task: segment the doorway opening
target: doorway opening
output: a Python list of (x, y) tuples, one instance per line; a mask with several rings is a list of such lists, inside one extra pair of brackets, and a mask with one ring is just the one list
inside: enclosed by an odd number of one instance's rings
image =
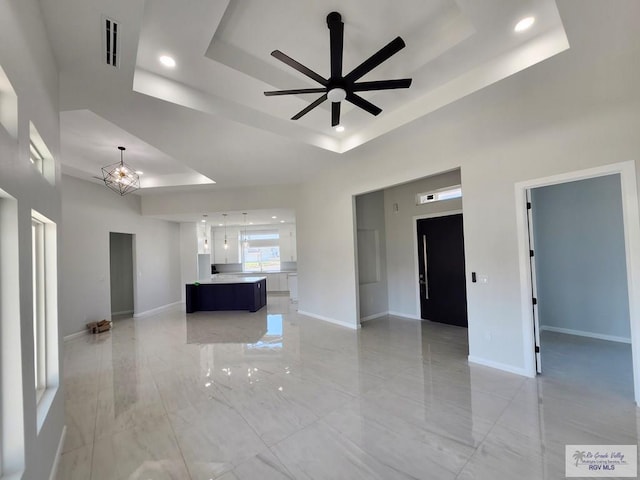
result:
[(516, 184), (516, 201), (520, 248), (521, 286), (523, 313), (524, 340), (531, 346), (525, 349), (525, 369), (529, 375), (542, 374), (566, 384), (571, 383), (587, 387), (597, 378), (599, 388), (638, 400), (638, 336), (640, 321), (637, 308), (640, 252), (638, 248), (640, 237), (635, 171), (633, 161)]
[(462, 213), (450, 212), (438, 214), (416, 219), (416, 235), (420, 315), (421, 319), (463, 327), (468, 327), (467, 315), (464, 245)]
[(382, 189), (353, 196), (354, 224), (357, 316), (361, 324), (382, 317), (421, 320), (418, 265), (416, 220), (424, 218), (462, 214), (461, 175), (459, 168), (402, 183), (388, 186)]
[(602, 387), (633, 397), (633, 389), (629, 311), (621, 195), (619, 174), (610, 175), (529, 189), (530, 246), (533, 253), (531, 260), (533, 296), (536, 300), (534, 307), (534, 320), (538, 329), (537, 371), (565, 381), (587, 382), (596, 374)]
[(135, 278), (134, 271), (134, 234), (110, 232), (109, 246), (110, 250), (110, 278), (111, 316), (113, 320), (129, 317), (133, 315), (135, 309), (134, 300), (134, 282)]

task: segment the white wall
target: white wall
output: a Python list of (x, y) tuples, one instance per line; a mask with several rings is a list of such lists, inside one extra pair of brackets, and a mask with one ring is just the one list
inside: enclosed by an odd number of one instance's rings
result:
[(470, 354), (475, 360), (523, 373), (525, 355), (531, 355), (531, 346), (523, 344), (518, 249), (514, 204), (515, 182), (631, 159), (640, 159), (640, 93), (634, 80), (640, 73), (637, 42), (627, 42), (627, 34), (636, 30), (635, 20), (640, 14), (640, 3), (631, 1), (611, 3), (566, 1), (559, 4), (572, 49), (457, 102), (411, 124), (344, 155), (343, 166), (316, 178), (302, 189), (297, 225), (299, 242), (298, 267), (300, 278), (299, 309), (346, 324), (355, 324), (356, 275), (354, 262), (353, 195), (374, 190), (461, 167), (463, 193), (466, 270), (488, 275), (489, 283), (484, 285), (468, 283), (469, 330)]
[(180, 290), (181, 294), (181, 301), (185, 302), (185, 284), (194, 282), (197, 278), (198, 274), (198, 247), (197, 230), (198, 224), (191, 222), (180, 223), (180, 254), (181, 276)]
[[(39, 430), (36, 425), (37, 408), (34, 385), (31, 247), (31, 210), (35, 210), (60, 226), (61, 220), (59, 188), (47, 182), (29, 161), (29, 122), (33, 122), (54, 158), (54, 180), (59, 180), (59, 128), (57, 94), (58, 88), (56, 68), (37, 0), (7, 0), (0, 3), (0, 64), (11, 82), (18, 97), (18, 112), (17, 139), (0, 126), (0, 189), (15, 198), (8, 210), (13, 210), (13, 221), (5, 223), (6, 218), (2, 218), (2, 231), (1, 252), (8, 243), (17, 245), (11, 258), (1, 258), (0, 262), (10, 261), (9, 265), (2, 264), (3, 280), (10, 280), (13, 288), (7, 296), (2, 294), (0, 360), (2, 407), (2, 432), (3, 465), (6, 475), (24, 469), (19, 478), (34, 480), (48, 479), (64, 424), (64, 396), (61, 389), (52, 390), (51, 404)], [(58, 349), (59, 335), (55, 335), (51, 344), (53, 351)], [(59, 359), (49, 367), (54, 371), (60, 371), (61, 365)], [(13, 279), (4, 278), (5, 268), (14, 272)], [(0, 214), (6, 217), (6, 204), (4, 199)], [(4, 291), (8, 284), (3, 282), (1, 287)], [(58, 319), (49, 317), (55, 323)]]
[(135, 234), (134, 259), (136, 271), (134, 314), (140, 314), (170, 304), (181, 301), (180, 224), (140, 216), (140, 197), (133, 195), (121, 197), (103, 186), (63, 175), (62, 209), (63, 221), (61, 278), (62, 282), (61, 327), (64, 336), (84, 330), (86, 322), (110, 318), (109, 267), (109, 232), (115, 232)]
[[(421, 318), (416, 293), (417, 279), (416, 275), (415, 228), (415, 217), (450, 211), (458, 211), (462, 209), (462, 199), (454, 199), (420, 205), (416, 205), (416, 195), (447, 187), (461, 184), (460, 171), (456, 169), (452, 171), (414, 181), (393, 187), (384, 190), (384, 203), (385, 219), (387, 227), (387, 260), (389, 280), (389, 309), (393, 314), (414, 318)], [(397, 211), (393, 208), (396, 203), (398, 207)]]
[(382, 315), (387, 314), (389, 310), (387, 284), (386, 232), (384, 210), (384, 194), (381, 190), (356, 197), (356, 214), (358, 249), (359, 309), (359, 317), (361, 321), (370, 319)]
[(582, 180), (536, 188), (531, 191), (539, 321), (542, 329), (559, 329), (580, 334), (610, 337), (630, 341), (631, 335), (630, 329), (624, 227), (620, 175), (608, 175)]

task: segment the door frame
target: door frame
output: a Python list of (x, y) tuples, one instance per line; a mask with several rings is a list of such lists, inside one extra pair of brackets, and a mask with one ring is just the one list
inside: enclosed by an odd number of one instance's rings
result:
[(519, 264), (523, 342), (523, 357), (525, 374), (530, 377), (536, 376), (533, 318), (533, 310), (531, 306), (532, 283), (531, 278), (526, 201), (526, 193), (528, 189), (615, 174), (620, 174), (627, 277), (630, 327), (631, 334), (634, 389), (635, 402), (640, 406), (640, 223), (635, 162), (632, 160), (530, 180), (515, 183), (515, 205)]
[(412, 216), (413, 239), (414, 267), (414, 283), (416, 307), (416, 319), (421, 321), (421, 306), (420, 299), (419, 276), (418, 240), (417, 239), (417, 221), (423, 219), (448, 216), (463, 214), (463, 209), (458, 209), (452, 210), (427, 214)]

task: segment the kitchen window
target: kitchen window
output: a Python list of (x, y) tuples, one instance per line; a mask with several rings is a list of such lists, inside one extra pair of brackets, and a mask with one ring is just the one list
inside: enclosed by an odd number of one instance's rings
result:
[(244, 272), (276, 272), (280, 271), (280, 238), (278, 230), (265, 230), (248, 232), (241, 238), (242, 251), (242, 263)]

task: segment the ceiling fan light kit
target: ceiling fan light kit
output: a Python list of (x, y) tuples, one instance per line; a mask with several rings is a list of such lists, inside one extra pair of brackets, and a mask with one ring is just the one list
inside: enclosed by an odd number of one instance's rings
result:
[(344, 24), (341, 15), (337, 12), (331, 12), (327, 17), (327, 23), (330, 34), (330, 50), (331, 76), (327, 79), (278, 50), (274, 50), (271, 55), (286, 64), (320, 84), (323, 88), (312, 88), (269, 91), (263, 93), (267, 96), (292, 95), (302, 94), (323, 93), (319, 98), (292, 117), (292, 120), (297, 120), (328, 99), (332, 103), (331, 114), (331, 124), (333, 128), (340, 124), (341, 102), (345, 100), (366, 111), (376, 116), (383, 110), (361, 97), (355, 92), (408, 88), (411, 84), (412, 78), (358, 82), (358, 80), (406, 46), (402, 38), (397, 37), (346, 75), (342, 74), (343, 59)]

